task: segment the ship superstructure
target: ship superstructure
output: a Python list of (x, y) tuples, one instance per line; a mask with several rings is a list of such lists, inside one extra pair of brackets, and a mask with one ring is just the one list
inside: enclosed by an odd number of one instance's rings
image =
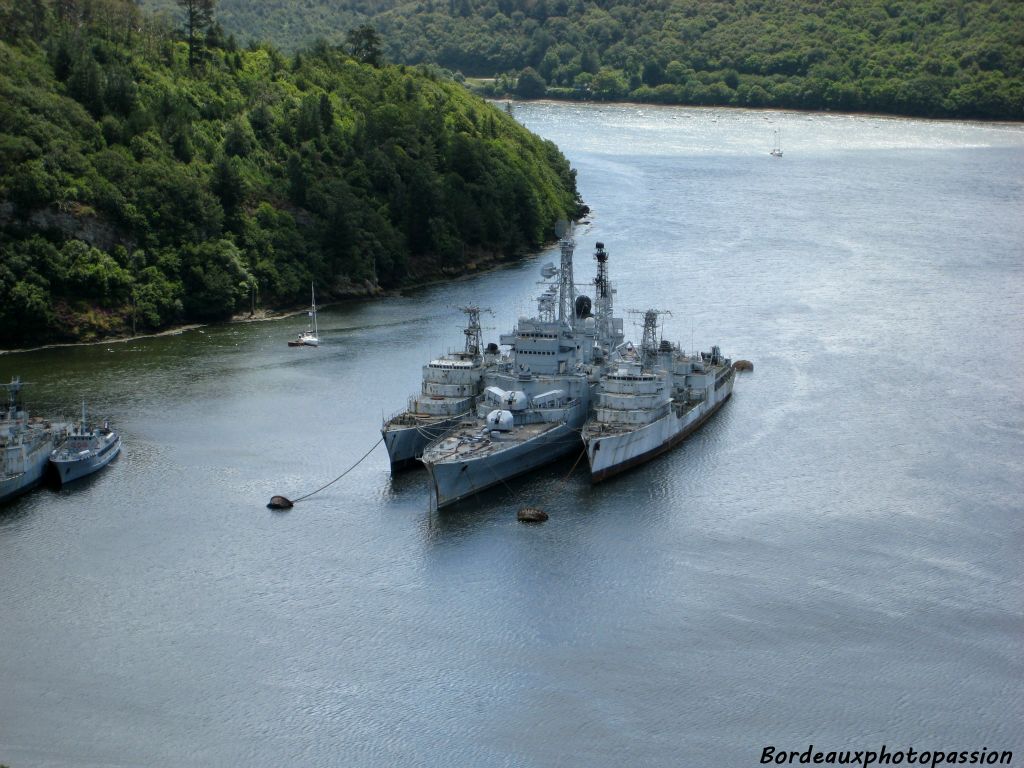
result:
[(20, 395), (23, 384), (17, 377), (9, 383), (1, 386), (6, 392), (5, 402), (0, 403), (0, 503), (32, 489), (41, 481), (52, 450), (67, 434), (67, 425), (32, 417), (23, 408)]
[(64, 485), (93, 473), (104, 467), (117, 456), (121, 448), (121, 440), (119, 434), (110, 428), (107, 422), (100, 426), (87, 424), (85, 404), (83, 403), (81, 421), (50, 455), (49, 460), (60, 484)]
[(476, 306), (461, 307), (467, 317), (463, 350), (442, 355), (423, 366), (420, 392), (410, 397), (406, 409), (385, 420), (381, 430), (393, 470), (414, 466), (428, 443), (444, 435), (465, 417), (472, 414), (483, 387), (483, 377), (485, 369), (496, 362), (499, 353), (496, 344), (486, 350), (482, 348), (480, 319), (481, 309)]
[(607, 254), (599, 243), (599, 275), (603, 275), (604, 292), (598, 296), (597, 316), (590, 314), (593, 305), (588, 296), (576, 295), (573, 272), (574, 242), (570, 234), (560, 240), (561, 265), (546, 264), (541, 275), (558, 280), (547, 284), (538, 299), (537, 316), (520, 318), (512, 332), (501, 336), (501, 345), (509, 348), (508, 354), (484, 374), (485, 388), (473, 418), (464, 419), (454, 431), (427, 446), (421, 458), (429, 473), (432, 506), (439, 509), (580, 448), (579, 432), (589, 415), (592, 390), (598, 380), (605, 361), (622, 339), (622, 321), (611, 316), (612, 289), (607, 277)]
[(582, 431), (592, 482), (598, 482), (646, 461), (676, 445), (697, 429), (731, 397), (735, 374), (730, 360), (724, 357), (716, 345), (710, 351), (687, 355), (671, 343), (657, 339), (658, 310), (644, 312), (644, 331), (639, 354), (619, 354), (601, 378), (591, 419)]
[(428, 470), (431, 508), (440, 509), (498, 485), (575, 451), (586, 451), (593, 482), (597, 482), (650, 459), (677, 444), (708, 420), (730, 398), (736, 373), (716, 345), (709, 352), (685, 353), (680, 346), (658, 338), (659, 317), (668, 313), (648, 309), (643, 313), (643, 335), (639, 345), (624, 341), (623, 320), (614, 313), (614, 290), (608, 271), (609, 255), (601, 242), (596, 243), (593, 297), (576, 292), (573, 264), (574, 240), (564, 229), (560, 233), (560, 265), (546, 264), (540, 272), (545, 281), (533, 317), (520, 317), (512, 331), (499, 337), (506, 354), (492, 358), (482, 371), (474, 409), (454, 420), (456, 425), (424, 447), (421, 460)]

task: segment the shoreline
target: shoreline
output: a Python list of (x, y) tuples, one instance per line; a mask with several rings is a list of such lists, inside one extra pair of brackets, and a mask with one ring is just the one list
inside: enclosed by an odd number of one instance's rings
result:
[[(272, 321), (284, 319), (305, 313), (310, 308), (306, 305), (277, 309), (258, 309), (252, 314), (246, 312), (233, 314), (229, 319), (200, 323), (187, 323), (148, 333), (125, 336), (111, 336), (89, 341), (58, 342), (23, 348), (0, 349), (0, 357), (57, 348), (91, 346), (105, 344), (125, 343), (138, 340), (178, 335), (211, 326)], [(474, 268), (463, 273), (448, 276), (441, 275), (393, 289), (384, 289), (377, 286), (377, 290), (343, 295), (317, 307), (321, 309), (356, 300), (371, 300), (401, 295), (405, 293), (461, 280), (514, 265), (526, 257), (539, 255), (549, 244), (536, 251), (525, 253), (511, 259), (490, 259), (479, 265), (474, 261)]]
[(0, 349), (0, 356), (39, 351), (47, 349), (67, 347), (77, 347), (113, 343), (122, 343), (142, 339), (181, 334), (185, 332), (201, 328), (209, 324), (201, 323), (194, 323), (178, 326), (174, 326), (157, 332), (127, 336), (113, 336), (91, 341), (69, 342), (58, 342), (31, 347), (8, 349)]
[[(258, 310), (252, 315), (247, 313), (237, 314), (225, 320), (202, 323), (191, 323), (172, 326), (162, 330), (149, 333), (124, 336), (111, 336), (91, 341), (59, 342), (24, 348), (0, 349), (0, 356), (32, 352), (56, 348), (94, 346), (94, 345), (127, 343), (132, 341), (178, 335), (210, 326), (259, 322), (285, 319), (305, 312), (309, 307), (297, 307), (284, 310)], [(328, 307), (345, 301), (341, 300), (318, 306)], [(365, 298), (354, 296), (350, 298)]]
[(490, 103), (498, 105), (504, 102), (510, 103), (513, 107), (517, 104), (544, 104), (561, 105), (572, 104), (598, 106), (618, 106), (652, 108), (680, 108), (698, 110), (726, 110), (801, 114), (812, 115), (827, 115), (841, 117), (866, 117), (883, 119), (949, 123), (967, 123), (990, 127), (1008, 126), (1013, 127), (1024, 127), (1024, 120), (989, 118), (906, 115), (891, 113), (866, 111), (851, 111), (770, 106), (723, 105), (672, 103), (651, 101), (579, 99), (548, 97), (529, 99), (512, 96), (487, 96), (476, 94)]

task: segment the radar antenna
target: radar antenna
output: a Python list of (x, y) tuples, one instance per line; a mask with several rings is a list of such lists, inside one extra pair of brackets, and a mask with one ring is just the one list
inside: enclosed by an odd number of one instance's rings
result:
[(482, 333), (480, 321), (480, 316), (481, 312), (490, 312), (490, 309), (482, 309), (475, 305), (459, 306), (460, 310), (467, 315), (467, 324), (463, 332), (466, 337), (464, 352), (465, 357), (477, 360), (481, 355), (482, 343), (481, 339)]
[(575, 287), (573, 277), (573, 255), (575, 243), (572, 237), (571, 226), (562, 219), (556, 225), (556, 232), (562, 232), (559, 234), (560, 240), (561, 262), (558, 272), (559, 282), (559, 294), (558, 317), (559, 322), (567, 323), (570, 327), (574, 327), (575, 317)]
[(643, 332), (641, 344), (642, 366), (644, 370), (651, 370), (657, 358), (659, 345), (658, 330), (658, 320), (659, 316), (667, 315), (671, 316), (671, 312), (663, 310), (649, 309), (645, 310), (628, 310), (630, 314), (643, 315)]
[(613, 306), (613, 297), (615, 290), (611, 284), (608, 267), (609, 254), (602, 242), (596, 242), (594, 257), (597, 263), (597, 273), (594, 280), (595, 290), (594, 313), (601, 344), (607, 348), (612, 347), (621, 341), (621, 320), (614, 319)]
[(10, 414), (13, 414), (20, 410), (19, 401), (19, 396), (23, 383), (19, 377), (12, 377), (11, 382), (0, 386), (8, 390), (8, 409)]

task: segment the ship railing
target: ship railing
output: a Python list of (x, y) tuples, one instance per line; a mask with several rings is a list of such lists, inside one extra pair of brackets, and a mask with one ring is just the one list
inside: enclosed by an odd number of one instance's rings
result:
[(417, 405), (420, 395), (414, 394), (407, 397), (407, 403), (405, 408), (395, 412), (388, 420), (394, 419), (407, 413), (411, 413), (413, 414), (418, 413)]
[(397, 410), (387, 416), (383, 418), (383, 423), (386, 424), (392, 421), (405, 414), (411, 407), (414, 398), (409, 396), (408, 404), (407, 408)]

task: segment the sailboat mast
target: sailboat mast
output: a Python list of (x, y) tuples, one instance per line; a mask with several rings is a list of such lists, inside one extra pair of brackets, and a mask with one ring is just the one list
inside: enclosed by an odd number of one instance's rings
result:
[(312, 323), (314, 336), (318, 336), (317, 313), (315, 298), (315, 286), (311, 281), (311, 292), (312, 314)]

